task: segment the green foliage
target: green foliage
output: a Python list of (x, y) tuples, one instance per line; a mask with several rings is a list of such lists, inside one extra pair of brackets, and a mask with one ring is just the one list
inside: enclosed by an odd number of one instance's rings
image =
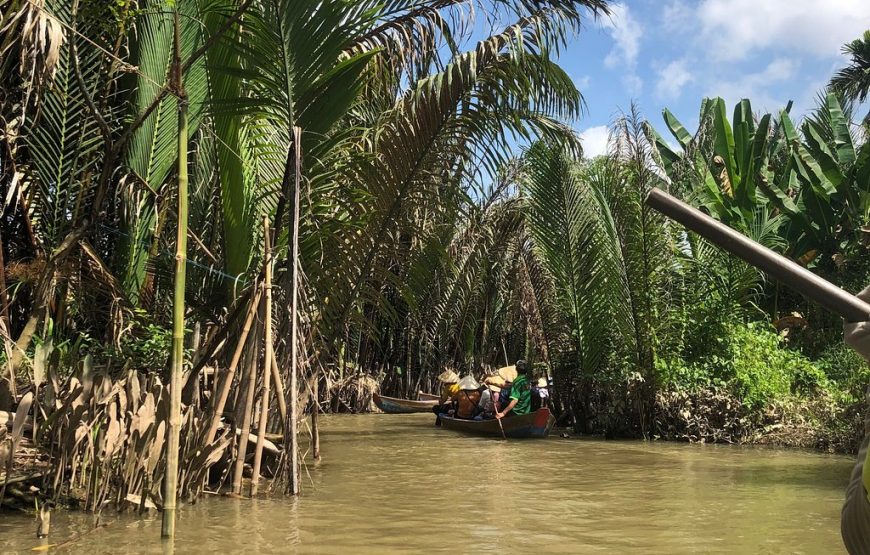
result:
[(817, 363), (829, 380), (836, 383), (837, 387), (850, 401), (858, 403), (863, 402), (866, 390), (870, 381), (870, 366), (864, 358), (840, 341), (834, 341), (827, 349), (823, 351), (818, 359)]
[(690, 359), (680, 358), (656, 361), (664, 382), (679, 389), (692, 389), (708, 387), (726, 388), (732, 391), (745, 405), (754, 410), (762, 409), (771, 403), (785, 400), (794, 395), (804, 395), (816, 393), (829, 387), (828, 377), (822, 368), (799, 353), (783, 346), (783, 340), (770, 325), (759, 322), (733, 323), (722, 326), (722, 334), (714, 338), (707, 351)]
[(123, 341), (120, 355), (131, 360), (133, 367), (154, 370), (159, 370), (166, 366), (168, 358), (172, 345), (172, 329), (152, 324), (147, 324), (137, 336), (133, 336)]

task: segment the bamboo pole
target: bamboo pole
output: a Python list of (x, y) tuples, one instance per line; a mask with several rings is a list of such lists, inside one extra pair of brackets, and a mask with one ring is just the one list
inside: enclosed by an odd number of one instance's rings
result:
[(240, 429), (239, 442), (233, 475), (232, 492), (237, 495), (241, 495), (241, 487), (245, 460), (252, 417), (256, 379), (256, 372), (258, 364), (258, 355), (257, 351), (258, 341), (254, 341), (250, 348), (254, 351), (248, 370), (247, 375), (245, 403), (242, 424)]
[(299, 492), (298, 430), (297, 416), (298, 412), (298, 386), (297, 382), (298, 364), (298, 309), (299, 255), (299, 218), (301, 157), (301, 129), (294, 126), (294, 140), (297, 154), (296, 158), (292, 242), (292, 287), (291, 320), (291, 353), (290, 394), (290, 424), (289, 428), (290, 440), (290, 454), (291, 470), (290, 493), (296, 496)]
[(251, 329), (252, 323), (256, 314), (260, 299), (262, 289), (258, 288), (254, 296), (244, 323), (240, 337), (224, 379), (220, 385), (219, 393), (214, 397), (216, 400), (212, 415), (212, 420), (206, 437), (205, 446), (212, 443), (216, 434), (228, 397), (235, 374), (243, 352), (246, 341)]
[(263, 223), (264, 231), (264, 249), (265, 253), (264, 268), (264, 288), (265, 292), (264, 323), (265, 356), (264, 363), (264, 384), (262, 390), (260, 405), (261, 406), (250, 491), (251, 498), (258, 494), (258, 485), (262, 461), (262, 456), (265, 439), (266, 428), (268, 417), (270, 390), (271, 373), (272, 362), (274, 358), (271, 323), (272, 298), (271, 290), (272, 280), (272, 264), (268, 217), (266, 216)]
[(172, 80), (178, 100), (178, 210), (173, 307), (173, 330), (172, 361), (170, 383), (170, 401), (166, 448), (166, 470), (164, 478), (164, 507), (161, 532), (162, 538), (174, 538), (176, 513), (181, 419), (181, 396), (184, 356), (185, 279), (187, 244), (188, 202), (188, 119), (187, 115), (188, 105), (181, 74), (179, 7), (177, 3), (174, 15), (174, 55)]
[(9, 324), (8, 307), (8, 300), (6, 283), (5, 278), (5, 262), (3, 248), (2, 234), (0, 234), (0, 320), (2, 320), (5, 327), (8, 328)]
[(285, 396), (285, 391), (278, 367), (276, 357), (273, 348), (272, 357), (270, 365), (271, 366), (272, 378), (275, 384), (276, 395), (279, 407), (279, 411), (282, 421), (286, 423), (288, 411)]
[(319, 406), (319, 376), (315, 375), (314, 378), (312, 397), (313, 395), (313, 406), (311, 416), (311, 424), (313, 449), (313, 456), (315, 461), (321, 460), (320, 449), (319, 424), (318, 420)]

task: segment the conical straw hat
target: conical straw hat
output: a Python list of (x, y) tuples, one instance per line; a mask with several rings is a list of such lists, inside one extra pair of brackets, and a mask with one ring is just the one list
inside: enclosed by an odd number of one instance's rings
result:
[(479, 383), (475, 380), (473, 376), (468, 375), (459, 380), (459, 385), (460, 389), (465, 390), (476, 390), (480, 387)]
[(515, 366), (514, 365), (503, 367), (498, 370), (498, 375), (507, 382), (511, 383), (516, 379), (517, 375), (517, 371)]
[(537, 381), (537, 387), (541, 388), (545, 388), (549, 386), (548, 385), (546, 378), (542, 377)]
[(447, 369), (438, 376), (438, 381), (445, 383), (455, 383), (459, 382), (459, 377), (455, 371)]

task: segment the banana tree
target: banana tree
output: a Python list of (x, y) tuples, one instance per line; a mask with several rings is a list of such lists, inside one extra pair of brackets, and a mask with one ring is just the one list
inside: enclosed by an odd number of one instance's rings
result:
[(677, 180), (690, 173), (688, 191), (715, 217), (744, 231), (748, 230), (754, 221), (756, 209), (767, 202), (766, 197), (757, 193), (759, 186), (764, 189), (764, 183), (778, 180), (776, 157), (783, 147), (785, 137), (769, 113), (756, 122), (749, 99), (742, 100), (735, 106), (732, 121), (728, 120), (725, 103), (722, 98), (703, 99), (698, 133), (693, 137), (667, 108), (663, 112), (665, 124), (680, 146), (683, 152), (674, 150), (650, 124), (646, 125), (647, 135), (658, 154), (665, 172), (672, 180)]
[(783, 126), (790, 146), (793, 192), (798, 213), (793, 212), (794, 207), (783, 204), (784, 211), (793, 223), (790, 240), (795, 244), (794, 254), (810, 259), (822, 252), (830, 254), (851, 250), (861, 241), (870, 217), (870, 143), (856, 141), (850, 129), (850, 118), (846, 115), (836, 94), (829, 91), (820, 98), (818, 109), (801, 125), (802, 136), (798, 136), (794, 126), (787, 114), (782, 115)]

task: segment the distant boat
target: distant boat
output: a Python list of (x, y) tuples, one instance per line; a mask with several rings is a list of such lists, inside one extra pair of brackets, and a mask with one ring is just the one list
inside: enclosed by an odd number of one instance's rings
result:
[[(555, 423), (555, 419), (548, 408), (541, 408), (536, 411), (525, 415), (507, 417), (502, 420), (504, 435), (509, 438), (543, 438), (547, 437)], [(461, 419), (443, 415), (439, 415), (442, 427), (448, 429), (478, 435), (502, 437), (502, 432), (496, 419), (480, 420)]]
[(418, 391), (418, 395), (417, 396), (418, 400), (425, 401), (432, 401), (432, 400), (436, 401), (440, 400), (440, 395), (434, 394), (426, 393), (422, 391)]
[(373, 399), (376, 406), (385, 413), (392, 414), (422, 413), (431, 412), (433, 407), (438, 404), (438, 399), (424, 400), (411, 400), (395, 398), (380, 395), (375, 392)]

